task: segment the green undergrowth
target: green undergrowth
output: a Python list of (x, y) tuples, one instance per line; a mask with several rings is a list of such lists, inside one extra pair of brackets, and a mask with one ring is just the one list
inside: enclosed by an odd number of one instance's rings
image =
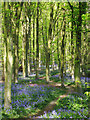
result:
[(71, 118), (89, 118), (88, 113), (88, 103), (87, 105), (88, 101), (88, 97), (84, 96), (79, 96), (75, 94), (70, 95), (72, 94), (68, 95), (67, 97), (60, 99), (57, 100), (57, 103), (53, 110), (47, 113), (45, 112), (42, 116), (41, 114), (40, 118), (62, 118), (60, 119), (66, 118), (70, 119)]
[(59, 74), (59, 71), (57, 70), (54, 70), (53, 72), (52, 70), (50, 74), (51, 76)]
[[(16, 84), (14, 85), (13, 83), (12, 88), (12, 105), (11, 103), (12, 107), (8, 110), (7, 111), (3, 109), (5, 108), (3, 106), (2, 108), (2, 114), (3, 118), (23, 118), (28, 116), (29, 114), (29, 117), (36, 114), (39, 110), (41, 110), (49, 103), (54, 100), (61, 95), (65, 94), (65, 91), (58, 88), (53, 87), (37, 86), (29, 86), (25, 84)], [(3, 99), (4, 101), (4, 90), (3, 92)], [(4, 102), (3, 100), (2, 103), (4, 106)]]

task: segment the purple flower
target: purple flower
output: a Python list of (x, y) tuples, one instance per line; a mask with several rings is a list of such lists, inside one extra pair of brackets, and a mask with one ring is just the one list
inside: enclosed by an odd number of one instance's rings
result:
[(73, 116), (69, 117), (72, 118), (72, 117)]

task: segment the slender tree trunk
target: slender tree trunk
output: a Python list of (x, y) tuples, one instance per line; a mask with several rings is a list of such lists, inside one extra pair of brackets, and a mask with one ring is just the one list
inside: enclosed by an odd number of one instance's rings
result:
[(26, 48), (25, 41), (25, 24), (23, 22), (23, 40), (22, 45), (23, 57), (23, 62), (22, 60), (23, 66), (23, 76), (25, 77), (26, 76), (25, 73), (25, 62), (26, 62), (25, 58), (26, 52), (25, 53)]
[[(61, 61), (60, 60), (60, 56), (59, 43), (60, 45), (59, 36), (59, 27), (58, 29), (59, 24), (57, 20), (57, 54), (58, 64), (59, 76), (59, 80), (61, 76), (60, 74), (61, 72), (60, 67)], [(58, 10), (59, 8), (59, 4), (61, 3), (58, 3), (57, 6)], [(56, 14), (57, 14), (57, 13), (56, 12)]]
[(64, 21), (63, 26), (62, 35), (62, 39), (61, 52), (61, 86), (64, 87), (64, 79), (63, 75), (64, 67), (64, 60), (65, 46), (65, 33), (66, 25), (65, 12), (65, 8), (64, 11), (63, 9), (64, 13), (63, 16), (64, 14), (63, 19), (63, 23)]
[(80, 1), (79, 4), (79, 15), (77, 24), (76, 37), (76, 49), (75, 54), (76, 52), (75, 57), (75, 67), (74, 71), (75, 75), (75, 80), (76, 88), (77, 92), (82, 93), (81, 80), (81, 79), (80, 76), (81, 78), (80, 71), (80, 64), (81, 58), (80, 60), (81, 56), (81, 32), (82, 18), (81, 19), (82, 11), (81, 10), (82, 6), (81, 8), (82, 3)]
[(65, 50), (64, 57), (64, 74), (66, 77), (66, 42), (67, 36), (66, 39), (64, 41), (64, 46)]
[(9, 27), (10, 23), (9, 19), (10, 21), (9, 17), (10, 18), (9, 14), (6, 13), (6, 12), (9, 8), (9, 3), (4, 3), (4, 11), (5, 9), (4, 13), (5, 11), (4, 16), (4, 39), (5, 37), (4, 41), (5, 55), (5, 81), (4, 96), (4, 108), (6, 109), (10, 108), (11, 104), (10, 106), (11, 102), (11, 87), (12, 73), (13, 59), (12, 52), (10, 46), (11, 48), (10, 43), (10, 30), (9, 32), (10, 25)]
[(34, 12), (33, 17), (33, 59), (34, 71), (35, 69), (35, 11), (32, 12)]
[[(27, 19), (26, 12), (28, 11), (25, 10), (23, 14), (25, 22), (24, 20), (23, 25), (23, 46), (22, 44), (23, 50), (23, 76), (26, 77), (28, 76), (28, 61), (27, 57), (28, 53), (28, 43), (27, 30)], [(26, 4), (25, 2), (25, 6), (26, 8)]]
[[(29, 18), (29, 27), (28, 27), (28, 49), (29, 49), (28, 51), (28, 72), (30, 74), (31, 73), (31, 59), (30, 59), (30, 54), (32, 53), (30, 51), (32, 50), (30, 48), (31, 48), (31, 44), (30, 44), (31, 43), (31, 18)], [(30, 51), (29, 50), (30, 50)]]
[(36, 37), (37, 35), (36, 40), (36, 79), (40, 78), (39, 77), (39, 71), (38, 73), (39, 65), (39, 2), (37, 2), (37, 14), (36, 23), (37, 21), (36, 26)]
[(39, 69), (41, 66), (41, 53), (39, 51)]
[[(57, 53), (58, 61), (58, 65), (59, 75), (59, 79), (60, 77), (60, 64), (61, 64), (60, 60), (59, 49), (59, 38), (57, 36)], [(57, 24), (58, 24), (58, 23), (57, 22)]]
[[(55, 63), (54, 58), (54, 53), (52, 53), (52, 68), (54, 72), (54, 66), (55, 64), (54, 61)], [(54, 24), (53, 37), (53, 43), (55, 40), (55, 35), (54, 37), (55, 31), (55, 24)], [(54, 42), (52, 45), (53, 48), (54, 44)], [(54, 52), (53, 49), (52, 52)], [(54, 22), (54, 21), (53, 20), (53, 22)]]
[(29, 3), (29, 7), (28, 14), (29, 21), (28, 32), (28, 36), (27, 40), (28, 38), (27, 44), (28, 42), (27, 46), (29, 50), (28, 51), (28, 71), (30, 75), (31, 69), (31, 15), (32, 17), (31, 12), (31, 7), (30, 9), (31, 3)]
[(72, 24), (71, 29), (72, 27), (71, 36), (71, 57), (72, 55), (71, 67), (72, 75), (71, 73), (72, 77), (73, 82), (74, 80), (74, 48), (73, 35), (73, 28), (74, 22), (73, 24), (74, 19), (73, 14), (73, 6), (72, 9)]
[[(14, 69), (14, 82), (17, 83), (19, 81), (17, 80), (18, 79), (18, 64), (19, 64), (19, 45), (18, 45), (19, 44), (19, 24), (20, 22), (18, 21), (20, 19), (20, 16), (21, 16), (22, 7), (23, 3), (20, 4), (20, 3), (15, 3), (15, 5), (18, 5), (19, 4), (19, 7), (16, 7), (16, 9), (13, 10), (15, 11), (15, 16), (17, 17), (15, 19), (13, 19), (12, 23), (13, 23), (13, 27), (12, 27), (14, 29), (14, 32), (13, 31), (14, 55), (13, 54), (14, 62), (13, 62), (13, 65), (14, 67), (13, 68)], [(13, 6), (12, 6), (12, 9), (13, 9)], [(12, 16), (14, 16), (13, 14)], [(13, 5), (13, 3), (12, 4)], [(14, 23), (13, 23), (14, 22)]]
[(51, 5), (50, 8), (51, 6), (50, 18), (49, 29), (48, 34), (48, 38), (46, 46), (47, 51), (46, 49), (46, 81), (49, 82), (49, 74), (50, 70), (49, 72), (50, 59), (50, 46), (52, 38), (52, 30), (53, 16), (53, 3), (49, 4)]
[[(46, 24), (45, 29), (46, 33), (46, 44), (45, 49), (46, 61), (46, 81), (49, 82), (49, 62), (48, 49), (48, 44), (47, 31), (47, 22), (45, 18)], [(44, 41), (44, 37), (43, 39), (43, 43), (45, 43)]]
[(54, 56), (52, 54), (52, 60), (53, 58), (52, 62), (52, 66), (54, 72)]
[(32, 63), (31, 58), (31, 18), (30, 16), (29, 21), (30, 31), (29, 35), (30, 43), (30, 57), (29, 61), (30, 67), (30, 72), (31, 70), (31, 61)]
[[(5, 81), (5, 67), (4, 54), (5, 54), (4, 51), (5, 53), (4, 48), (4, 38), (2, 36), (2, 42), (1, 40), (0, 46), (2, 47), (2, 51), (3, 51), (1, 55), (2, 56), (1, 60), (2, 62), (1, 61), (2, 64), (2, 68), (1, 66), (2, 70), (2, 75), (1, 73), (2, 77), (1, 80)], [(4, 35), (4, 28), (2, 26), (2, 35)], [(2, 44), (2, 45), (1, 46), (1, 44)]]
[[(44, 64), (46, 61), (45, 62), (46, 50), (46, 45), (45, 38), (47, 42), (47, 24), (48, 23), (44, 23), (46, 24), (45, 27), (45, 33), (44, 31), (44, 27), (42, 23), (42, 33), (43, 45), (43, 51), (44, 51), (42, 55), (42, 59), (43, 57), (42, 61), (43, 68), (44, 70)], [(45, 35), (46, 37), (46, 38), (44, 37)], [(44, 20), (46, 21), (46, 19)]]
[[(18, 26), (16, 22), (17, 18), (15, 19), (14, 22), (14, 27), (13, 25), (14, 32), (13, 37), (14, 41), (13, 39), (14, 45), (14, 56), (13, 60), (14, 58), (14, 64), (13, 62), (14, 68), (14, 82), (17, 83), (18, 81), (17, 82), (18, 70), (18, 38), (17, 33), (18, 35), (19, 30)], [(15, 16), (17, 17), (17, 9), (16, 7)], [(16, 2), (15, 6), (17, 4)]]
[[(88, 53), (87, 48), (88, 50), (88, 43), (87, 34), (86, 30), (87, 32), (86, 22), (87, 22), (85, 19), (85, 23), (83, 27), (84, 27), (83, 34), (83, 36), (82, 49), (83, 47), (82, 52), (82, 61), (81, 61), (83, 66), (82, 67), (82, 75), (86, 76), (85, 77), (85, 89), (87, 89), (87, 80), (86, 79), (87, 67), (88, 63), (87, 65), (87, 59)], [(82, 5), (83, 8), (82, 13), (85, 14), (86, 14), (86, 9), (87, 3), (85, 2), (83, 2)]]
[(27, 18), (26, 20), (26, 62), (25, 67), (26, 77), (28, 77), (28, 42), (29, 44), (28, 40), (27, 29)]
[(68, 3), (72, 11), (71, 21), (72, 19), (71, 26), (71, 30), (72, 28), (71, 33), (71, 71), (72, 79), (74, 82), (74, 48), (73, 35), (74, 22), (74, 14), (73, 16), (74, 12), (73, 7), (70, 3), (69, 1)]

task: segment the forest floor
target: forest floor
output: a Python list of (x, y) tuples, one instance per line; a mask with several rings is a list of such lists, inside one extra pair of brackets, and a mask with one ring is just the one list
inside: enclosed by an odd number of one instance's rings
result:
[[(15, 106), (14, 112), (12, 116), (13, 117), (17, 118), (19, 115), (19, 119), (20, 117), (32, 119), (35, 118), (41, 118), (42, 115), (42, 118), (71, 118), (69, 117), (78, 118), (85, 118), (87, 117), (86, 114), (88, 115), (86, 102), (87, 102), (88, 98), (87, 100), (83, 93), (83, 96), (79, 96), (78, 93), (75, 92), (75, 83), (73, 82), (72, 81), (70, 76), (64, 77), (64, 82), (65, 87), (63, 89), (61, 86), (61, 81), (58, 76), (59, 76), (57, 71), (53, 71), (55, 72), (51, 72), (50, 81), (47, 83), (45, 79), (45, 74), (43, 73), (38, 76), (40, 76), (39, 79), (35, 79), (35, 73), (33, 73), (29, 76), (24, 78), (22, 75), (23, 74), (19, 75), (18, 83), (14, 85), (13, 83), (12, 86), (12, 105), (13, 109)], [(5, 115), (7, 115), (7, 117), (11, 117), (11, 113), (8, 115), (4, 113), (4, 110), (3, 113), (3, 119)], [(0, 81), (0, 83), (5, 83), (2, 81)], [(68, 102), (68, 106), (67, 104)], [(22, 110), (22, 114), (21, 112)], [(51, 114), (52, 112), (52, 116)], [(61, 112), (61, 116), (60, 114)], [(82, 104), (83, 103), (85, 104)], [(17, 115), (14, 115), (15, 114)]]
[[(72, 86), (74, 85), (70, 86), (66, 86), (65, 84), (65, 89), (64, 89), (66, 93), (64, 94), (59, 96), (59, 97), (52, 101), (47, 105), (46, 106), (45, 108), (44, 108), (36, 114), (33, 116), (31, 117), (38, 118), (40, 118), (38, 117), (42, 115), (46, 112), (47, 113), (53, 110), (57, 103), (57, 100), (60, 99), (64, 98), (70, 94), (75, 93), (75, 87)], [(62, 89), (61, 86), (61, 84), (53, 82), (54, 81), (50, 81), (50, 84), (49, 85), (45, 84), (42, 84), (45, 86), (58, 87)], [(37, 85), (38, 87), (38, 84), (31, 84), (31, 86)]]
[[(44, 114), (45, 112), (45, 114), (53, 110), (54, 110), (54, 109), (57, 104), (57, 102), (60, 98), (61, 101), (63, 97), (64, 98), (68, 96), (69, 95), (73, 94), (77, 94), (79, 93), (75, 92), (76, 90), (75, 89), (75, 85), (66, 85), (65, 83), (64, 87), (65, 85), (65, 88), (61, 88), (61, 83), (55, 82), (52, 80), (51, 82), (51, 80), (47, 83), (49, 84), (44, 84), (46, 83), (42, 84), (38, 83), (40, 84), (34, 84), (30, 83), (29, 86), (42, 86), (40, 85), (51, 87), (56, 87), (61, 89), (65, 91), (65, 94), (61, 95), (54, 100), (47, 104), (43, 109), (39, 111), (35, 114), (30, 117), (33, 118), (40, 118), (40, 116)], [(46, 77), (41, 77), (38, 79), (40, 79), (44, 80), (45, 78)], [(56, 77), (60, 76), (58, 75), (54, 76)]]

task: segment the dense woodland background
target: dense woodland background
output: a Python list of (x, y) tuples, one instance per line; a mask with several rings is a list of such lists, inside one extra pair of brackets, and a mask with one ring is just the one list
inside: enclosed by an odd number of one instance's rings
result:
[[(0, 30), (1, 34), (0, 45), (0, 64), (2, 67), (2, 73), (1, 78), (4, 82), (5, 80), (4, 97), (4, 108), (10, 108), (11, 98), (11, 84), (14, 83), (18, 83), (19, 75), (21, 72), (23, 76), (23, 77), (27, 77), (33, 73), (35, 73), (35, 79), (39, 80), (40, 75), (40, 71), (41, 72), (45, 71), (45, 79), (47, 84), (50, 82), (51, 72), (55, 70), (57, 70), (59, 74), (59, 78), (61, 85), (62, 89), (63, 88), (65, 87), (64, 82), (64, 77), (68, 74), (70, 75), (72, 80), (75, 84), (76, 91), (82, 94), (83, 90), (81, 81), (81, 77), (88, 77), (89, 79), (90, 69), (90, 59), (89, 55), (90, 35), (89, 33), (90, 23), (89, 19), (90, 11), (89, 12), (90, 3), (84, 2), (71, 2), (66, 2), (12, 2), (4, 2), (0, 5), (0, 9), (2, 9), (1, 20), (2, 18), (2, 27)], [(85, 89), (87, 89), (88, 84), (85, 78)]]

